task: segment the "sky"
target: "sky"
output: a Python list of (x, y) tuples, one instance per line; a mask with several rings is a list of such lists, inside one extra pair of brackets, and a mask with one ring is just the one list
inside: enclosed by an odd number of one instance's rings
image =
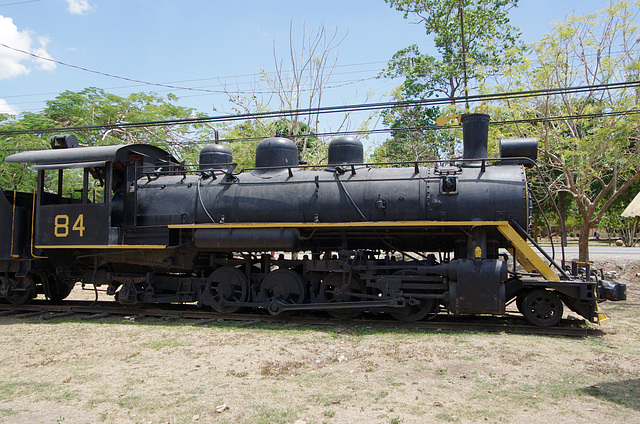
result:
[[(225, 90), (247, 97), (259, 89), (256, 83), (261, 71), (269, 73), (275, 70), (275, 58), (287, 60), (290, 25), (298, 47), (304, 30), (314, 32), (323, 25), (330, 36), (336, 31), (341, 42), (334, 52), (337, 65), (327, 86), (321, 106), (332, 106), (389, 100), (389, 92), (400, 82), (375, 78), (396, 51), (415, 43), (428, 53), (429, 44), (423, 28), (392, 8), (382, 0), (263, 1), (177, 0), (0, 0), (0, 44), (0, 77), (0, 113), (38, 112), (45, 106), (44, 102), (67, 90), (78, 91), (88, 87), (98, 87), (122, 97), (135, 92), (154, 92), (164, 96), (171, 93), (179, 97), (178, 104), (212, 116), (224, 115), (234, 112)], [(519, 7), (510, 12), (511, 23), (521, 29), (523, 42), (535, 42), (552, 29), (553, 21), (563, 21), (567, 15), (590, 13), (606, 6), (608, 0), (520, 0)], [(320, 131), (331, 131), (338, 124), (329, 118)], [(174, 86), (169, 88), (142, 82)]]

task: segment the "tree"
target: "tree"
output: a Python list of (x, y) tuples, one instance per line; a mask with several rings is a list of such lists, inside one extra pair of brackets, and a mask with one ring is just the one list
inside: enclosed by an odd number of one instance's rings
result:
[[(0, 137), (0, 189), (10, 189), (14, 187), (21, 191), (31, 191), (35, 186), (35, 174), (27, 164), (9, 163), (5, 162), (5, 158), (11, 154), (26, 150), (47, 149), (49, 144), (45, 138), (38, 134), (28, 134), (13, 134)], [(55, 123), (48, 118), (40, 114), (28, 113), (24, 113), (19, 120), (14, 119), (6, 115), (0, 115), (0, 131), (26, 131), (50, 128), (55, 127)]]
[(270, 77), (263, 71), (263, 82), (279, 97), (280, 109), (291, 110), (306, 109), (310, 111), (302, 115), (294, 111), (288, 118), (290, 124), (286, 125), (296, 137), (296, 141), (299, 145), (303, 157), (307, 156), (307, 151), (310, 146), (310, 137), (318, 133), (319, 114), (317, 110), (321, 107), (324, 91), (337, 65), (337, 56), (336, 52), (344, 38), (339, 36), (337, 26), (332, 33), (327, 33), (325, 26), (321, 26), (314, 32), (307, 32), (303, 24), (303, 34), (301, 46), (297, 47), (293, 33), (293, 20), (290, 24), (289, 55), (289, 61), (285, 62), (277, 56), (275, 44), (274, 49), (275, 77)]
[[(179, 157), (184, 157), (191, 153), (192, 145), (185, 143), (187, 134), (191, 138), (199, 138), (193, 131), (203, 134), (209, 133), (204, 125), (194, 127), (187, 124), (168, 126), (126, 127), (113, 126), (124, 123), (162, 121), (188, 118), (192, 110), (170, 103), (176, 100), (176, 96), (170, 95), (165, 99), (154, 93), (135, 93), (125, 97), (116, 96), (97, 88), (88, 88), (79, 92), (66, 91), (46, 103), (45, 109), (39, 113), (25, 113), (14, 119), (4, 116), (0, 117), (0, 143), (2, 159), (8, 155), (19, 151), (49, 148), (48, 138), (51, 134), (38, 133), (37, 130), (52, 128), (94, 126), (103, 126), (100, 130), (75, 132), (83, 145), (90, 145), (144, 143), (152, 144), (169, 149)], [(36, 182), (29, 164), (10, 164), (3, 161), (0, 165), (0, 183), (3, 188), (17, 187), (22, 190), (30, 190)], [(34, 131), (34, 133), (20, 134), (16, 131)]]
[(637, 180), (632, 186), (618, 197), (614, 203), (606, 210), (597, 228), (606, 230), (610, 244), (613, 238), (617, 238), (622, 240), (625, 246), (631, 247), (637, 243), (640, 239), (638, 232), (640, 228), (638, 216), (622, 216), (623, 211), (630, 205), (640, 190), (640, 180)]
[(425, 107), (417, 105), (409, 107), (390, 109), (382, 111), (383, 123), (391, 129), (391, 137), (375, 150), (372, 159), (378, 162), (382, 162), (435, 160), (443, 156), (443, 147), (448, 143), (441, 137), (441, 133), (434, 131), (430, 128), (434, 123), (439, 113), (439, 107)]
[[(272, 130), (279, 131), (283, 136), (292, 138), (298, 145), (302, 158), (313, 165), (326, 160), (326, 144), (317, 137), (320, 120), (320, 110), (325, 92), (337, 64), (337, 51), (344, 37), (339, 35), (337, 28), (331, 33), (327, 31), (324, 25), (313, 31), (307, 31), (303, 25), (301, 41), (297, 43), (294, 34), (293, 22), (291, 21), (289, 35), (289, 49), (286, 60), (279, 57), (275, 44), (273, 52), (275, 71), (270, 73), (261, 68), (260, 79), (256, 82), (254, 91), (259, 94), (247, 96), (239, 96), (227, 88), (228, 98), (234, 105), (234, 112), (245, 114), (273, 110), (293, 111), (282, 119), (259, 119), (253, 124), (244, 123), (236, 125), (241, 133), (247, 134), (249, 126), (258, 131), (248, 137), (268, 137), (276, 134)], [(349, 115), (345, 115), (334, 131), (341, 131), (347, 124)], [(236, 126), (225, 126), (225, 130), (233, 132)], [(307, 110), (303, 114), (298, 110)]]
[(597, 225), (614, 202), (632, 185), (640, 179), (640, 153), (639, 148), (640, 122), (637, 115), (639, 95), (636, 83), (630, 87), (615, 88), (609, 84), (637, 81), (640, 74), (640, 33), (634, 23), (640, 8), (627, 2), (611, 2), (609, 7), (584, 16), (571, 16), (564, 22), (556, 25), (552, 32), (533, 47), (534, 59), (509, 74), (518, 76), (519, 85), (531, 90), (584, 86), (601, 86), (577, 94), (566, 91), (531, 101), (511, 101), (507, 110), (512, 119), (526, 118), (539, 120), (537, 124), (518, 124), (514, 131), (523, 136), (537, 136), (540, 140), (541, 164), (552, 190), (569, 193), (575, 201), (582, 220), (579, 241), (579, 259), (584, 262), (589, 260), (588, 242), (590, 229)]
[(474, 83), (483, 80), (489, 75), (500, 72), (503, 67), (518, 60), (520, 50), (519, 31), (509, 24), (508, 10), (517, 5), (518, 0), (384, 0), (403, 13), (405, 18), (413, 17), (424, 26), (427, 35), (431, 35), (438, 57), (422, 53), (417, 45), (412, 45), (395, 53), (383, 75), (392, 78), (400, 77), (404, 78), (401, 88), (405, 98), (410, 99), (426, 98), (435, 95), (443, 95), (452, 102), (466, 93)]
[(65, 91), (52, 100), (47, 101), (43, 115), (59, 127), (104, 126), (102, 130), (77, 134), (83, 143), (88, 145), (145, 143), (157, 145), (172, 150), (179, 149), (182, 145), (189, 128), (184, 125), (133, 127), (111, 127), (115, 125), (125, 123), (162, 121), (188, 118), (192, 109), (171, 104), (178, 99), (170, 93), (166, 99), (154, 93), (133, 93), (126, 97), (122, 97), (108, 93), (101, 89), (92, 87), (78, 92)]
[[(488, 77), (500, 72), (504, 66), (512, 65), (520, 60), (522, 52), (518, 30), (509, 24), (508, 11), (517, 4), (518, 0), (384, 0), (399, 11), (403, 12), (405, 18), (412, 18), (424, 26), (426, 34), (431, 36), (437, 55), (423, 54), (416, 43), (399, 51), (392, 57), (381, 76), (389, 78), (404, 78), (403, 82), (394, 94), (395, 99), (400, 101), (423, 100), (435, 96), (443, 96), (450, 101), (451, 107), (446, 110), (435, 108), (418, 108), (411, 106), (405, 108), (385, 111), (383, 115), (385, 122), (392, 130), (392, 138), (383, 144), (383, 150), (391, 157), (402, 157), (410, 161), (412, 152), (419, 151), (428, 152), (432, 155), (455, 157), (457, 137), (452, 133), (427, 136), (425, 131), (410, 131), (400, 132), (399, 129), (414, 124), (419, 127), (436, 126), (435, 118), (441, 114), (459, 113), (460, 107), (454, 103), (457, 98), (465, 96)], [(403, 151), (410, 154), (403, 157)]]
[[(296, 123), (295, 128), (292, 128), (292, 122), (286, 118), (265, 120), (261, 119), (247, 120), (240, 123), (231, 125), (227, 123), (222, 123), (218, 126), (224, 134), (224, 141), (229, 143), (233, 155), (233, 159), (238, 165), (238, 169), (255, 167), (255, 154), (258, 143), (265, 138), (279, 135), (296, 140), (298, 135), (307, 140), (307, 145), (316, 152), (318, 157), (326, 157), (326, 143), (321, 142), (315, 135), (313, 131), (311, 131), (302, 123)], [(297, 130), (297, 134), (293, 132)]]

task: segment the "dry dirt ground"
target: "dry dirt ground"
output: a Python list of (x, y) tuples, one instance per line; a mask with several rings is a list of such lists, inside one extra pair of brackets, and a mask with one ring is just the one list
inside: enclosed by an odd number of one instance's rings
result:
[(383, 329), (365, 325), (346, 324), (328, 328), (297, 325), (293, 316), (289, 325), (219, 322), (205, 327), (189, 326), (187, 321), (170, 323), (149, 319), (138, 322), (120, 317), (88, 322), (73, 318), (55, 321), (6, 317), (0, 318), (0, 423), (431, 423), (461, 422), (640, 423), (640, 262), (602, 257), (598, 261), (628, 284), (628, 302), (602, 305), (613, 317), (600, 335), (581, 338), (484, 332)]

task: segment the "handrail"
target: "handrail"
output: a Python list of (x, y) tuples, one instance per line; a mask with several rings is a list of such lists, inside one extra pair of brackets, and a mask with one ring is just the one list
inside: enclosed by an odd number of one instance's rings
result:
[(543, 248), (523, 229), (517, 221), (511, 219), (510, 223), (513, 228), (518, 232), (520, 236), (526, 239), (534, 245), (537, 249), (561, 274), (567, 281), (571, 279), (562, 267), (558, 264), (555, 261)]
[(45, 256), (37, 256), (34, 251), (34, 242), (35, 234), (34, 230), (35, 224), (35, 220), (36, 198), (36, 189), (34, 189), (33, 192), (33, 201), (32, 212), (31, 233), (31, 237), (30, 250), (32, 257), (40, 259), (46, 259), (49, 257)]
[(11, 241), (10, 256), (12, 258), (19, 258), (20, 256), (21, 255), (14, 254), (14, 248), (15, 228), (16, 206), (17, 191), (17, 187), (15, 186), (14, 186), (13, 194), (12, 217)]

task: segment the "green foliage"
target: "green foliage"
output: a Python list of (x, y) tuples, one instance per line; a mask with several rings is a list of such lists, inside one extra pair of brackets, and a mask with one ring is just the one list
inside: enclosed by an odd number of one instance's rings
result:
[[(282, 118), (275, 120), (256, 120), (244, 121), (236, 125), (221, 124), (220, 127), (224, 140), (228, 142), (233, 154), (233, 159), (238, 165), (238, 169), (255, 167), (255, 149), (262, 139), (279, 135), (293, 140), (297, 144), (302, 156), (302, 159), (311, 164), (323, 163), (327, 156), (327, 144), (316, 136), (313, 130), (303, 123), (298, 121), (292, 121), (286, 118)], [(304, 149), (306, 145), (306, 153), (302, 153)]]
[[(40, 114), (26, 113), (14, 119), (0, 114), (0, 131), (18, 131), (68, 127), (64, 133), (77, 135), (81, 144), (90, 146), (114, 144), (146, 143), (165, 148), (188, 164), (197, 164), (200, 148), (214, 141), (217, 128), (222, 134), (222, 139), (228, 141), (239, 168), (255, 166), (255, 147), (264, 138), (274, 136), (278, 133), (295, 141), (306, 153), (303, 157), (308, 163), (319, 163), (326, 160), (326, 144), (317, 138), (313, 129), (303, 122), (284, 118), (276, 120), (249, 120), (234, 124), (221, 123), (215, 128), (208, 123), (135, 127), (113, 127), (123, 123), (170, 121), (188, 118), (193, 110), (172, 104), (177, 98), (169, 94), (166, 99), (152, 93), (135, 93), (125, 97), (116, 96), (97, 88), (88, 88), (79, 92), (66, 91), (46, 103), (46, 107)], [(17, 186), (19, 190), (28, 191), (35, 187), (35, 173), (29, 164), (4, 163), (0, 164), (0, 187), (7, 189)], [(20, 151), (50, 148), (49, 135), (33, 134), (11, 134), (0, 137), (0, 143), (2, 159), (9, 155)], [(65, 177), (65, 192), (71, 192), (77, 183), (79, 176), (69, 172)], [(47, 181), (48, 186), (57, 187), (57, 175), (52, 174)], [(98, 127), (94, 130), (73, 130), (79, 127)]]
[[(18, 131), (70, 127), (68, 134), (76, 133), (82, 145), (94, 145), (144, 143), (153, 144), (167, 149), (180, 157), (188, 157), (200, 149), (195, 149), (184, 143), (185, 137), (195, 130), (202, 137), (210, 133), (205, 125), (193, 126), (184, 125), (131, 128), (111, 127), (116, 124), (136, 122), (150, 122), (185, 119), (190, 115), (191, 109), (172, 104), (177, 98), (171, 94), (165, 99), (153, 93), (135, 93), (125, 97), (116, 96), (97, 88), (88, 88), (79, 92), (65, 91), (52, 100), (47, 101), (45, 109), (39, 113), (25, 113), (14, 119), (10, 119), (5, 115), (0, 116), (0, 131)], [(16, 152), (49, 148), (48, 135), (34, 134), (9, 134), (0, 137), (0, 148), (3, 161), (0, 165), (0, 188), (10, 188), (17, 186), (19, 190), (31, 190), (35, 183), (35, 173), (28, 164), (17, 164), (3, 162), (5, 157)], [(73, 131), (72, 128), (94, 126), (101, 128), (94, 131)], [(68, 187), (65, 191), (71, 190), (76, 179), (70, 174), (70, 178), (64, 182)]]
[[(31, 191), (35, 186), (35, 174), (29, 166), (24, 164), (7, 163), (3, 160), (11, 154), (26, 150), (32, 150), (48, 148), (49, 144), (47, 140), (35, 134), (17, 134), (0, 137), (0, 188), (5, 189), (10, 189), (15, 186), (21, 191)], [(21, 131), (55, 127), (55, 123), (46, 117), (38, 114), (29, 113), (25, 113), (20, 120), (11, 119), (5, 115), (0, 115), (0, 130), (5, 131)]]
[(305, 123), (285, 118), (281, 118), (271, 123), (271, 127), (275, 130), (276, 134), (292, 139), (297, 144), (303, 160), (309, 163), (316, 164), (322, 163), (327, 156), (327, 145), (316, 136), (315, 132), (310, 126)]
[(232, 126), (225, 123), (220, 125), (221, 130), (224, 135), (223, 139), (228, 141), (233, 154), (233, 160), (238, 164), (238, 169), (249, 168), (255, 166), (255, 151), (258, 143), (264, 138), (275, 135), (268, 126), (264, 124), (261, 120), (252, 120), (250, 121), (244, 121), (238, 124)]
[(625, 246), (630, 247), (634, 246), (638, 240), (638, 217), (623, 217), (619, 214), (623, 211), (618, 208), (611, 208), (603, 217), (600, 222), (600, 227), (604, 228), (610, 236), (619, 237), (623, 242)]
[(435, 107), (426, 108), (420, 105), (398, 109), (386, 109), (382, 114), (384, 124), (391, 128), (391, 138), (387, 140), (379, 147), (375, 149), (372, 160), (378, 162), (391, 162), (413, 160), (431, 160), (441, 158), (449, 144), (443, 133), (435, 131), (431, 128), (435, 125), (435, 120), (439, 114), (439, 108)]
[(402, 91), (406, 98), (425, 98), (440, 93), (450, 100), (461, 95), (465, 92), (465, 67), (467, 76), (467, 86), (471, 86), (470, 82), (483, 80), (487, 76), (500, 71), (504, 66), (512, 64), (518, 59), (518, 55), (509, 54), (522, 48), (518, 40), (520, 34), (516, 28), (510, 25), (507, 15), (509, 9), (517, 5), (518, 0), (384, 0), (403, 13), (405, 18), (414, 18), (424, 26), (427, 35), (431, 35), (439, 57), (421, 53), (417, 44), (412, 45), (397, 52), (393, 57), (383, 75), (390, 78), (401, 77), (405, 79), (401, 87)]
[(621, 239), (625, 245), (629, 247), (635, 245), (639, 240), (638, 230), (640, 229), (638, 217), (624, 217), (621, 215), (624, 210), (632, 201), (640, 190), (640, 179), (626, 191), (619, 196), (619, 197), (605, 213), (602, 218), (598, 226), (600, 228), (606, 230), (610, 237), (615, 237)]
[[(626, 88), (610, 89), (575, 93), (566, 93), (534, 99), (510, 100), (503, 105), (503, 113), (511, 120), (565, 117), (534, 123), (523, 123), (513, 126), (512, 131), (518, 136), (540, 138), (540, 164), (552, 192), (567, 192), (574, 201), (581, 223), (580, 260), (588, 260), (588, 242), (589, 229), (597, 225), (607, 211), (626, 190), (640, 178), (640, 153), (638, 149), (640, 122), (636, 114), (610, 114), (610, 112), (637, 110), (639, 96), (636, 89)], [(519, 87), (529, 90), (610, 84), (637, 79), (639, 66), (640, 33), (634, 22), (640, 10), (640, 6), (626, 2), (619, 2), (595, 13), (583, 16), (570, 16), (565, 22), (556, 24), (552, 32), (531, 47), (535, 58), (506, 71), (510, 79), (503, 84), (505, 88)], [(590, 119), (578, 119), (586, 114)]]
[(93, 88), (88, 88), (79, 92), (65, 91), (52, 100), (46, 102), (47, 106), (43, 111), (43, 115), (53, 121), (56, 127), (103, 126), (103, 130), (77, 134), (84, 144), (89, 145), (147, 143), (171, 149), (180, 142), (190, 129), (185, 125), (171, 126), (159, 126), (139, 128), (113, 128), (108, 126), (116, 124), (138, 122), (154, 122), (188, 118), (190, 113), (191, 109), (172, 104), (177, 98), (172, 95), (168, 95), (166, 100), (155, 93), (133, 93), (126, 97), (122, 97), (107, 93), (103, 89)]
[(404, 13), (404, 18), (414, 18), (424, 26), (427, 35), (431, 36), (438, 55), (434, 56), (422, 53), (418, 45), (414, 44), (397, 52), (381, 75), (388, 78), (404, 78), (394, 95), (396, 101), (420, 100), (436, 96), (445, 96), (453, 105), (446, 110), (433, 107), (410, 106), (383, 111), (384, 123), (392, 129), (392, 138), (375, 151), (374, 158), (381, 160), (401, 160), (434, 159), (456, 156), (460, 136), (454, 131), (434, 131), (428, 127), (435, 127), (435, 117), (459, 113), (459, 107), (454, 105), (454, 99), (468, 93), (469, 88), (480, 84), (489, 76), (501, 71), (504, 66), (520, 63), (523, 47), (518, 40), (519, 31), (509, 24), (507, 14), (509, 9), (517, 5), (517, 0), (386, 0), (391, 6)]

